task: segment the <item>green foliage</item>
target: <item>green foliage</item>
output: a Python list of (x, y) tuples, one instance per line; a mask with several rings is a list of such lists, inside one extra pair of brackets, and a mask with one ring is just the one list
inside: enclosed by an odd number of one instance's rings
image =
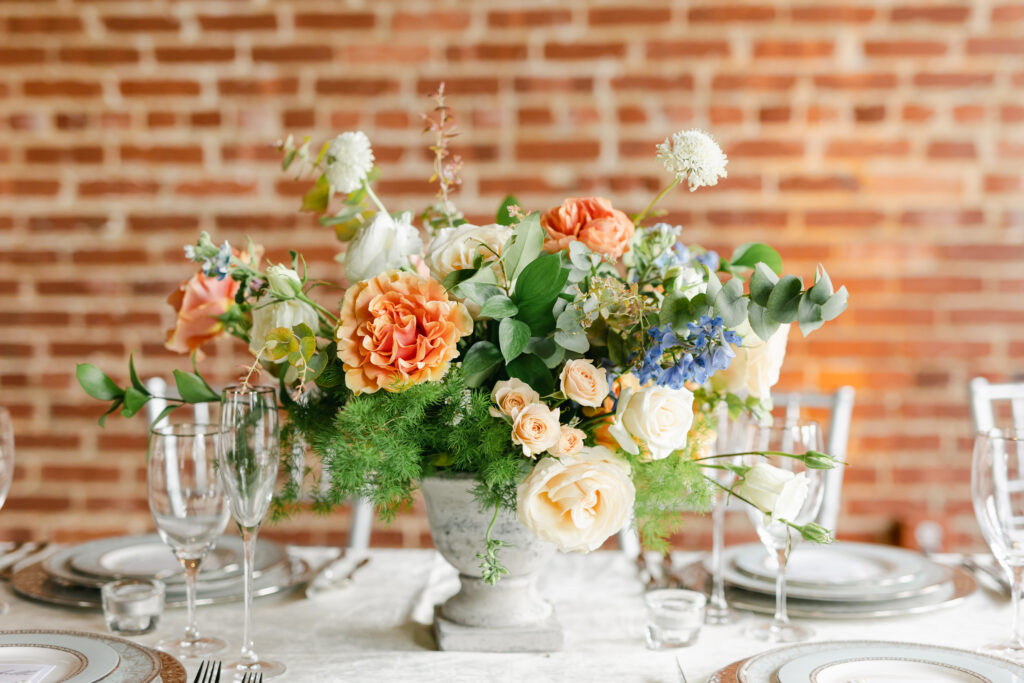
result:
[(749, 242), (739, 245), (734, 251), (730, 262), (730, 266), (737, 267), (753, 268), (761, 262), (776, 274), (781, 274), (783, 263), (781, 257), (774, 248), (762, 243)]
[(636, 489), (634, 512), (643, 545), (647, 548), (661, 552), (669, 550), (668, 536), (683, 524), (679, 506), (684, 500), (688, 509), (705, 512), (710, 506), (714, 486), (704, 477), (698, 463), (674, 455), (667, 458), (644, 463), (633, 458), (633, 478)]
[(507, 226), (515, 225), (516, 219), (509, 211), (510, 207), (520, 206), (520, 203), (515, 196), (510, 194), (504, 199), (497, 212), (495, 221), (498, 225)]

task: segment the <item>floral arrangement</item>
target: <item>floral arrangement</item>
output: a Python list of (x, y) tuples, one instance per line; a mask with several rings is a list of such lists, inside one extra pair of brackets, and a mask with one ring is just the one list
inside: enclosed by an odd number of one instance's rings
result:
[[(509, 196), (490, 225), (468, 224), (451, 199), (460, 182), (461, 162), (449, 145), (457, 131), (441, 91), (425, 129), (432, 134), (437, 201), (420, 214), (387, 210), (372, 188), (377, 172), (370, 140), (361, 132), (343, 132), (312, 156), (308, 139), (297, 147), (291, 137), (279, 144), (285, 168), (316, 178), (301, 205), (348, 245), (340, 257), (348, 283), (338, 309), (330, 309), (313, 300), (313, 290), (327, 283), (310, 278), (301, 255), (293, 253), (290, 264), (263, 264), (261, 249), (250, 242), (243, 251), (203, 235), (184, 254), (200, 268), (167, 299), (178, 315), (166, 347), (193, 356), (194, 372), (174, 371), (180, 399), (168, 398), (167, 412), (185, 404), (219, 399), (195, 367), (202, 345), (225, 332), (245, 342), (255, 359), (243, 383), (266, 371), (276, 378), (287, 417), (283, 463), (300, 471), (277, 499), (277, 512), (287, 514), (304, 486), (324, 512), (354, 496), (369, 497), (385, 520), (411, 503), (418, 482), (430, 473), (472, 473), (481, 505), (514, 510), (525, 526), (564, 551), (592, 551), (634, 519), (647, 544), (658, 548), (679, 521), (679, 507), (705, 508), (717, 483), (704, 470), (727, 467), (740, 475), (731, 493), (781, 520), (800, 506), (807, 482), (768, 465), (741, 467), (710, 453), (720, 407), (761, 420), (770, 415), (770, 387), (777, 382), (792, 322), (807, 334), (844, 311), (848, 295), (820, 267), (808, 287), (795, 275), (783, 275), (780, 255), (765, 243), (740, 244), (729, 258), (680, 240), (681, 227), (651, 220), (659, 200), (680, 183), (694, 191), (726, 177), (727, 157), (711, 137), (700, 131), (677, 132), (656, 148), (671, 180), (646, 209), (631, 217), (601, 197), (570, 198), (542, 212), (528, 212)], [(93, 365), (79, 364), (78, 379), (88, 393), (131, 417), (151, 398), (131, 362), (129, 386), (121, 387)], [(487, 579), (496, 581), (503, 571), (496, 556), (502, 542), (488, 537), (481, 558)], [(294, 448), (309, 445), (323, 465), (317, 474), (291, 456)], [(836, 462), (823, 453), (792, 454), (812, 467), (829, 468)], [(828, 541), (828, 532), (814, 524), (795, 528), (811, 540)]]

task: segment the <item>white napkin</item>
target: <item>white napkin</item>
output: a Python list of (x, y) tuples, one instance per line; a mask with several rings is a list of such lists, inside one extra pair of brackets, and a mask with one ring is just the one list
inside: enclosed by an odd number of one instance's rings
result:
[(0, 665), (0, 683), (38, 683), (57, 668), (55, 665), (32, 663), (19, 663), (15, 662)]

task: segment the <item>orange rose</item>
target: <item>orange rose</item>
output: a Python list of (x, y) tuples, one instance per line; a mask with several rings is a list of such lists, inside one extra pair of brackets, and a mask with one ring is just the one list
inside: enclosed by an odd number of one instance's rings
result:
[(457, 343), (460, 338), (472, 332), (472, 319), (463, 304), (449, 300), (445, 290), (437, 281), (408, 272), (388, 271), (353, 285), (346, 291), (336, 334), (338, 354), (346, 372), (346, 384), (355, 393), (373, 393), (380, 389), (399, 391), (419, 383), (438, 380), (445, 374), (452, 359), (458, 356)]
[(223, 332), (223, 323), (215, 317), (225, 313), (232, 303), (240, 284), (228, 277), (219, 280), (215, 277), (208, 277), (200, 271), (184, 282), (167, 298), (167, 302), (176, 310), (177, 318), (175, 326), (166, 333), (165, 348), (178, 353), (186, 353), (194, 351)]
[(566, 199), (560, 206), (552, 208), (541, 217), (541, 224), (547, 234), (543, 248), (550, 254), (566, 248), (574, 240), (582, 241), (594, 251), (618, 258), (629, 248), (629, 241), (634, 231), (634, 225), (623, 212), (613, 209), (609, 200), (598, 197)]

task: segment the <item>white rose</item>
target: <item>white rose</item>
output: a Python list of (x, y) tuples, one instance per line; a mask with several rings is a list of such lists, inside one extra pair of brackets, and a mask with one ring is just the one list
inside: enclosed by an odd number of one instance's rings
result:
[(523, 381), (516, 378), (511, 379), (497, 382), (492, 391), (491, 398), (498, 407), (489, 409), (492, 416), (497, 417), (504, 415), (514, 419), (523, 408), (530, 404), (540, 402), (540, 395)]
[(693, 421), (693, 393), (684, 388), (678, 389), (654, 385), (634, 392), (625, 388), (620, 397), (615, 419), (609, 431), (623, 449), (632, 454), (639, 454), (637, 440), (645, 445), (652, 459), (661, 459), (686, 446), (687, 436)]
[(266, 271), (266, 275), (270, 289), (276, 294), (285, 298), (291, 298), (302, 291), (302, 283), (301, 279), (296, 271), (279, 264), (269, 265)]
[(518, 412), (514, 419), (512, 431), (512, 441), (522, 447), (523, 454), (532, 458), (557, 445), (560, 437), (559, 410), (548, 408), (544, 403), (530, 403)]
[(736, 355), (731, 361), (729, 367), (711, 377), (713, 386), (741, 396), (752, 396), (762, 399), (769, 399), (771, 388), (778, 382), (785, 355), (790, 325), (786, 324), (780, 326), (767, 342), (759, 338), (750, 327), (747, 321), (736, 330), (743, 340), (742, 346), (735, 347)]
[(409, 263), (409, 257), (420, 252), (422, 248), (422, 242), (418, 231), (411, 223), (411, 212), (405, 212), (396, 220), (384, 212), (378, 212), (370, 223), (361, 227), (355, 238), (349, 244), (344, 257), (345, 272), (351, 284), (371, 278), (382, 272), (398, 268)]
[(315, 333), (319, 324), (318, 317), (315, 310), (308, 304), (297, 299), (274, 301), (269, 295), (264, 295), (256, 304), (252, 311), (252, 325), (249, 333), (250, 337), (249, 349), (254, 354), (258, 354), (265, 344), (267, 335), (274, 329), (282, 327), (290, 330), (296, 325), (303, 323), (307, 324)]
[(597, 369), (589, 359), (576, 359), (566, 362), (560, 375), (560, 388), (564, 395), (582, 406), (593, 407), (601, 406), (609, 393), (609, 386), (606, 369)]
[(517, 512), (518, 519), (539, 538), (553, 543), (564, 552), (589, 552), (598, 548), (611, 536), (628, 524), (635, 497), (635, 488), (631, 479), (629, 465), (605, 448), (584, 448), (580, 453), (558, 459), (544, 457), (518, 487)]
[(472, 268), (475, 259), (480, 256), (490, 259), (500, 255), (503, 246), (513, 232), (511, 228), (495, 224), (478, 226), (467, 223), (453, 228), (443, 228), (433, 237), (426, 250), (425, 261), (433, 277), (440, 281), (453, 271)]
[(360, 188), (367, 175), (373, 168), (374, 157), (369, 139), (362, 131), (341, 133), (331, 142), (325, 156), (325, 175), (333, 192), (351, 193)]
[(752, 503), (766, 514), (770, 514), (773, 520), (783, 519), (794, 523), (808, 496), (809, 481), (804, 471), (798, 474), (772, 466), (768, 463), (760, 462), (751, 467), (745, 476), (734, 488), (734, 492)]

